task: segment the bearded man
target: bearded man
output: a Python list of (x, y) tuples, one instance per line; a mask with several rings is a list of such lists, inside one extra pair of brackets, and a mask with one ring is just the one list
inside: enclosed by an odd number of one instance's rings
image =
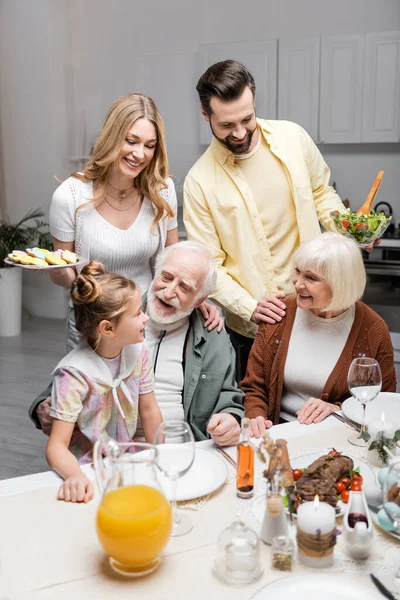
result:
[[(145, 330), (145, 336), (152, 359), (155, 378), (155, 393), (164, 421), (174, 419), (187, 420), (197, 441), (211, 437), (218, 446), (228, 446), (237, 444), (239, 440), (241, 419), (244, 415), (243, 401), (244, 395), (235, 383), (235, 353), (225, 330), (218, 333), (216, 329), (209, 331), (204, 328), (204, 320), (198, 308), (214, 288), (216, 280), (216, 265), (209, 251), (201, 243), (186, 241), (167, 247), (159, 256), (155, 266), (155, 276), (147, 294), (143, 299), (143, 305), (150, 318)], [(48, 388), (31, 405), (29, 413), (36, 426), (49, 434), (51, 423)], [(142, 437), (140, 421), (134, 438)]]

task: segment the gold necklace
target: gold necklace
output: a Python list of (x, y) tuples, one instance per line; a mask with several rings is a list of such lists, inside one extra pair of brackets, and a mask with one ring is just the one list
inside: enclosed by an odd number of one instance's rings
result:
[[(136, 204), (140, 197), (140, 195), (138, 195), (138, 196), (130, 207), (122, 209), (114, 206), (107, 200), (107, 197), (104, 197), (104, 199), (109, 206), (116, 210), (120, 212), (124, 212), (132, 209)], [(114, 197), (110, 195), (112, 197), (115, 199)]]
[[(119, 202), (121, 204), (123, 200), (121, 197), (117, 197), (113, 196), (110, 192), (106, 192), (107, 196), (108, 195)], [(129, 193), (124, 195), (124, 199), (129, 196), (133, 193), (133, 191), (132, 189)]]
[(114, 186), (109, 182), (108, 181), (108, 185), (112, 187), (114, 190), (118, 192), (118, 198), (115, 198), (121, 203), (123, 199), (125, 199), (127, 192), (128, 192), (134, 188), (134, 184), (129, 188), (120, 190)]

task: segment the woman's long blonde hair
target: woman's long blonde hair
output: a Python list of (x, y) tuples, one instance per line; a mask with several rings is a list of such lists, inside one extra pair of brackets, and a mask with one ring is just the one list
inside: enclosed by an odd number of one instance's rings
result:
[(164, 215), (171, 217), (175, 215), (169, 204), (161, 195), (161, 190), (167, 188), (166, 178), (169, 174), (164, 122), (153, 99), (141, 94), (127, 94), (116, 100), (107, 113), (103, 126), (92, 152), (92, 158), (86, 165), (83, 172), (74, 172), (72, 176), (84, 182), (93, 182), (95, 186), (95, 195), (89, 202), (79, 206), (77, 210), (91, 204), (98, 206), (105, 198), (110, 167), (118, 157), (128, 131), (138, 119), (145, 118), (154, 124), (157, 134), (157, 139), (154, 156), (151, 161), (146, 167), (134, 180), (134, 188), (138, 189), (144, 197), (149, 197), (155, 210), (155, 216), (152, 227), (153, 231)]

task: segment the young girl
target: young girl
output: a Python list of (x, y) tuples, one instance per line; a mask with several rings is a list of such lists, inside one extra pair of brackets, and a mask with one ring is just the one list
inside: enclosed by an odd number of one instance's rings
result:
[(90, 462), (93, 445), (103, 433), (120, 442), (130, 441), (135, 435), (138, 413), (142, 422), (146, 441), (153, 442), (156, 431), (162, 419), (154, 394), (154, 378), (147, 347), (144, 341), (144, 331), (148, 318), (142, 311), (142, 303), (139, 289), (133, 281), (120, 275), (105, 272), (101, 263), (90, 262), (77, 277), (71, 288), (71, 296), (74, 307), (77, 328), (84, 340), (59, 363), (53, 373), (52, 404), (50, 414), (54, 418), (50, 437), (46, 450), (46, 457), (50, 466), (65, 480), (58, 493), (59, 500), (77, 502), (88, 502), (93, 496), (93, 485), (78, 465)]

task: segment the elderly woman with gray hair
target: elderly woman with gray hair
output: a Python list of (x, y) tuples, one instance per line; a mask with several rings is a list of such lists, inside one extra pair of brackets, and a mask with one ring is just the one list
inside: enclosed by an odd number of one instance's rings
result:
[(264, 430), (281, 419), (288, 421), (298, 419), (302, 424), (319, 423), (333, 412), (339, 410), (343, 400), (350, 395), (347, 384), (347, 375), (352, 360), (358, 356), (368, 356), (377, 359), (382, 372), (382, 391), (395, 392), (396, 388), (393, 349), (388, 328), (381, 317), (359, 300), (365, 290), (366, 276), (360, 250), (354, 241), (339, 234), (327, 232), (315, 239), (301, 245), (294, 257), (293, 281), (296, 293), (285, 298), (286, 318), (275, 324), (261, 324), (251, 351), (245, 378), (241, 381), (241, 387), (245, 393), (246, 416), (250, 418), (253, 436), (258, 438)]

